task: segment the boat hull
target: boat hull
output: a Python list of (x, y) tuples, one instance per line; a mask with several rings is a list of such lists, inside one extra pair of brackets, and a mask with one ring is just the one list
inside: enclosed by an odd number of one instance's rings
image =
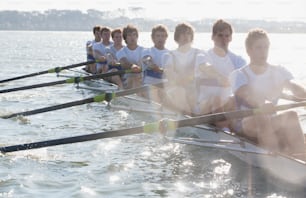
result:
[[(205, 141), (203, 144), (203, 142), (192, 139), (193, 143), (189, 143), (193, 145), (213, 148), (226, 150), (237, 158), (243, 161), (252, 166), (261, 168), (266, 171), (273, 183), (278, 183), (285, 186), (290, 187), (289, 189), (302, 188), (306, 188), (306, 166), (305, 162), (298, 160), (286, 155), (278, 153), (274, 153), (260, 147), (254, 143), (244, 138), (229, 132), (211, 128), (205, 125), (200, 125), (198, 126), (181, 128), (177, 130), (177, 137), (182, 137), (187, 132), (188, 136), (195, 137)], [(227, 142), (227, 145), (223, 144), (220, 146), (218, 142)], [(214, 144), (207, 144), (207, 142), (211, 142)]]

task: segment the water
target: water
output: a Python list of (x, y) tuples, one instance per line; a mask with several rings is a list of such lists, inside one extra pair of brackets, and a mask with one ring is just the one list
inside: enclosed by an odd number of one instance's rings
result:
[[(0, 156), (0, 197), (137, 197), (298, 197), (303, 195), (290, 193), (281, 188), (270, 184), (267, 180), (263, 171), (249, 166), (225, 152), (175, 144), (166, 142), (158, 135), (148, 135), (140, 134), (117, 138), (113, 138), (12, 153)], [(75, 107), (31, 116), (21, 119), (0, 119), (0, 145), (12, 145), (36, 141), (40, 141), (137, 126), (143, 121), (149, 121), (152, 116), (115, 110), (108, 110), (105, 103), (92, 103)], [(25, 74), (85, 61), (85, 42), (92, 37), (91, 32), (14, 32), (6, 31), (0, 33), (0, 79), (4, 79)], [(39, 108), (86, 98), (93, 96), (93, 92), (77, 89), (72, 85), (58, 85), (56, 86), (4, 94), (0, 95), (0, 115)], [(270, 62), (287, 66), (300, 81), (304, 83), (306, 74), (303, 69), (306, 64), (304, 57), (306, 45), (306, 34), (271, 34), (271, 45)], [(53, 74), (46, 74), (0, 85), (2, 89), (58, 80), (64, 78), (58, 78)], [(211, 46), (210, 34), (206, 33), (195, 34), (194, 46), (205, 49)], [(246, 34), (235, 34), (231, 46), (232, 50), (245, 56), (243, 41)], [(147, 47), (151, 46), (150, 33), (140, 33), (140, 44)], [(175, 46), (172, 33), (168, 40), (168, 48), (172, 50)], [(305, 114), (304, 108), (298, 111)]]

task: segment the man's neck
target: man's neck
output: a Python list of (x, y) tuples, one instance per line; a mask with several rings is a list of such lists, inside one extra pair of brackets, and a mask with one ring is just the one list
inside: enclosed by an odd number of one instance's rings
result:
[(269, 65), (267, 62), (250, 62), (249, 67), (250, 65), (251, 70), (256, 74), (260, 74), (264, 73), (267, 69)]
[(163, 46), (155, 45), (154, 47), (159, 50), (164, 50), (166, 48)]
[(110, 41), (103, 41), (105, 40), (102, 41), (103, 45), (107, 46), (110, 45)]
[(185, 52), (189, 51), (191, 48), (191, 43), (187, 43), (178, 47), (178, 51)]
[(128, 49), (133, 50), (134, 50), (139, 46), (136, 44), (129, 44), (131, 45), (127, 45)]

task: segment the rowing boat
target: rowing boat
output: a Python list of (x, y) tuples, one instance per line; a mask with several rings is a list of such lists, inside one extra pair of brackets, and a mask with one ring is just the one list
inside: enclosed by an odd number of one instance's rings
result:
[[(292, 190), (300, 187), (304, 188), (306, 185), (306, 163), (291, 156), (280, 153), (270, 151), (261, 147), (255, 142), (240, 136), (232, 132), (215, 128), (215, 127), (206, 124), (193, 126), (183, 127), (177, 129), (171, 135), (167, 134), (169, 140), (175, 143), (197, 146), (213, 149), (219, 149), (224, 150), (241, 160), (254, 167), (262, 168), (272, 180), (274, 184), (277, 183), (288, 187)], [(136, 94), (134, 94), (127, 97), (117, 98), (110, 104), (121, 104), (121, 106), (117, 108), (129, 111), (147, 112), (148, 113), (158, 115), (157, 118), (162, 118), (179, 119), (186, 118), (186, 116), (180, 115), (159, 104), (144, 98)], [(100, 91), (105, 91), (106, 88), (104, 83), (104, 86), (99, 88), (90, 88), (91, 90)], [(116, 105), (112, 106), (116, 109)]]

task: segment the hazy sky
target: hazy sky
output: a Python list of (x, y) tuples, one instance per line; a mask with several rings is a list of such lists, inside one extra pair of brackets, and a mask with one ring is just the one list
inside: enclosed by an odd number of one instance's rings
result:
[(69, 9), (86, 11), (88, 9), (95, 9), (103, 11), (107, 10), (126, 9), (133, 7), (141, 8), (137, 12), (133, 11), (127, 12), (127, 15), (150, 18), (160, 18), (183, 19), (187, 20), (211, 18), (234, 18), (251, 19), (282, 20), (288, 21), (291, 20), (306, 21), (306, 12), (304, 11), (306, 7), (306, 0), (0, 0), (0, 10), (14, 10), (29, 11), (36, 10), (41, 11), (51, 9)]

